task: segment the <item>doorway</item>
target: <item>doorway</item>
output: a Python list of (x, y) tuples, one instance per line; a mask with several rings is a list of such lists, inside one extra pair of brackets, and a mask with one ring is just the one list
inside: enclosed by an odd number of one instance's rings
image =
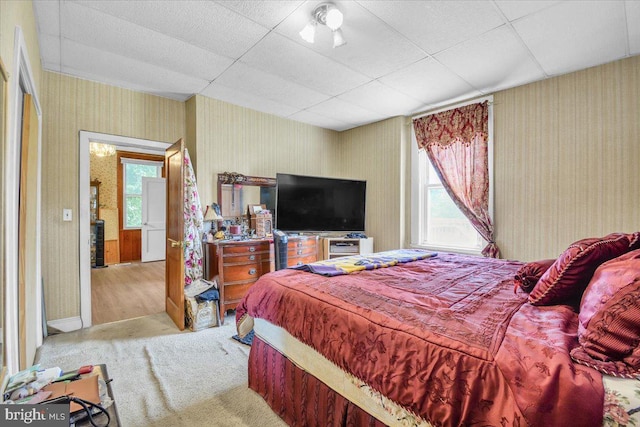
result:
[[(93, 325), (92, 314), (92, 283), (90, 221), (90, 197), (89, 186), (92, 178), (90, 172), (90, 158), (89, 147), (91, 142), (115, 145), (118, 150), (148, 154), (155, 154), (164, 155), (164, 151), (172, 144), (162, 142), (84, 131), (80, 131), (79, 157), (80, 161), (79, 190), (80, 200), (79, 214), (80, 228), (80, 291), (81, 313), (80, 317), (81, 325), (77, 326), (85, 328)], [(163, 266), (156, 265), (156, 271), (163, 270)], [(132, 301), (138, 295), (132, 291)], [(117, 266), (105, 268), (112, 268), (114, 274)], [(140, 315), (145, 315), (143, 309)], [(129, 269), (131, 273), (135, 269)], [(137, 292), (142, 287), (138, 287)]]

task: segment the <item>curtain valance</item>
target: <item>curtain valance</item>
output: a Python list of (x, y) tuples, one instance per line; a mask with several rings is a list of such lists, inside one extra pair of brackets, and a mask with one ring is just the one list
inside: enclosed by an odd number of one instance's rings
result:
[(466, 144), (479, 137), (486, 142), (488, 139), (488, 101), (481, 103), (473, 104), (414, 119), (414, 127), (419, 148), (424, 148), (429, 145), (434, 145), (447, 146), (456, 141), (460, 141)]

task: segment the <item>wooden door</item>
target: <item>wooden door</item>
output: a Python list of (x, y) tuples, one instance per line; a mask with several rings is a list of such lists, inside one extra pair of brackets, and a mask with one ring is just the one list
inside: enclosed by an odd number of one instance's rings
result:
[(166, 186), (167, 190), (166, 237), (166, 311), (180, 330), (185, 329), (184, 284), (185, 286), (183, 245), (184, 237), (184, 220), (183, 215), (184, 193), (183, 185), (184, 179), (184, 141), (180, 139), (165, 151)]
[(41, 309), (36, 298), (37, 288), (40, 284), (40, 280), (36, 275), (37, 251), (37, 169), (38, 147), (38, 117), (36, 108), (32, 98), (29, 94), (25, 94), (23, 107), (20, 170), (19, 216), (18, 234), (19, 242), (18, 265), (18, 293), (19, 315), (18, 323), (19, 337), (19, 365), (21, 370), (29, 366), (35, 355), (37, 334), (37, 327), (36, 323), (37, 311)]

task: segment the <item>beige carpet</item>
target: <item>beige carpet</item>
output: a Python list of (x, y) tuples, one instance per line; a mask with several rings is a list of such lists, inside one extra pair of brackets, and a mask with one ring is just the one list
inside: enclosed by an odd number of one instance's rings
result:
[(224, 326), (193, 332), (188, 331), (180, 332), (165, 313), (96, 326), (82, 330), (48, 337), (36, 355), (36, 362), (45, 367), (59, 366), (63, 371), (72, 370), (87, 364), (106, 364), (115, 397), (122, 426), (216, 426), (281, 427), (286, 425), (268, 406), (260, 396), (247, 387), (247, 361), (250, 348), (230, 338), (235, 334), (234, 317), (228, 316)]

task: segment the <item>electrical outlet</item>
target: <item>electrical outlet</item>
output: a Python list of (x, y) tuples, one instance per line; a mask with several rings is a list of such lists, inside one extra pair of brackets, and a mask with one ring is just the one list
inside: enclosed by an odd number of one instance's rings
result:
[(72, 209), (63, 209), (63, 221), (72, 221)]

